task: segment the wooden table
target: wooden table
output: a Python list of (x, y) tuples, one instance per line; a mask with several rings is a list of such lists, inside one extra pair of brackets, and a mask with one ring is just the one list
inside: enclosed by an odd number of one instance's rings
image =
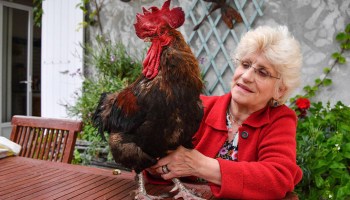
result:
[[(38, 200), (42, 199), (46, 200), (55, 199), (80, 199), (78, 200), (103, 199), (129, 200), (133, 199), (131, 195), (133, 190), (137, 187), (134, 178), (134, 173), (122, 171), (121, 175), (113, 175), (113, 170), (54, 162), (38, 160), (16, 156), (0, 159), (0, 200), (23, 199)], [(158, 195), (166, 193), (174, 186), (170, 185), (155, 185), (147, 184), (146, 188), (149, 194), (154, 195)], [(214, 199), (207, 185), (203, 185), (185, 184), (194, 189), (206, 199)]]

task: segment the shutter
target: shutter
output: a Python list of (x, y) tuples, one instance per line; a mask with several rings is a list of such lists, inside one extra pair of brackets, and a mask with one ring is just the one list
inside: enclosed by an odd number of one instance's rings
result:
[(76, 100), (77, 94), (80, 93), (82, 85), (82, 77), (78, 74), (82, 73), (83, 65), (83, 49), (80, 44), (83, 44), (83, 28), (78, 29), (78, 25), (83, 21), (83, 12), (76, 6), (81, 0), (48, 0), (43, 2), (42, 33), (42, 60), (41, 77), (42, 101), (41, 112), (43, 117), (53, 117), (66, 118), (68, 117), (66, 107), (68, 105), (74, 105)]

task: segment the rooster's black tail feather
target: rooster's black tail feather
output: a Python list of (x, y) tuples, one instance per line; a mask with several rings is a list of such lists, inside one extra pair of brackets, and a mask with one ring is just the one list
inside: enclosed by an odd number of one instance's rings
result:
[(99, 102), (94, 113), (92, 117), (92, 122), (93, 126), (97, 128), (98, 129), (98, 133), (101, 135), (104, 140), (106, 140), (105, 135), (104, 137), (104, 132), (107, 131), (108, 131), (105, 123), (104, 122), (105, 120), (102, 115), (103, 111), (106, 109), (105, 106), (105, 102), (106, 98), (109, 93), (102, 93), (100, 97)]

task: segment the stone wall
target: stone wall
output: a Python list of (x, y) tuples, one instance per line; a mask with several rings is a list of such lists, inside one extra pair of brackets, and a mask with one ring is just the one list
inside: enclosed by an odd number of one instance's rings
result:
[[(295, 37), (300, 41), (303, 55), (302, 82), (302, 86), (311, 85), (316, 78), (322, 77), (324, 67), (330, 66), (334, 61), (331, 57), (332, 53), (339, 51), (339, 44), (335, 39), (336, 34), (344, 30), (346, 25), (350, 23), (350, 0), (297, 0), (283, 1), (267, 0), (264, 5), (264, 15), (257, 21), (256, 25), (269, 24), (286, 24), (292, 32)], [(345, 55), (348, 62), (344, 65), (336, 65), (330, 76), (333, 82), (331, 86), (321, 89), (316, 98), (317, 100), (334, 102), (341, 101), (346, 105), (350, 105), (350, 96), (349, 91), (350, 79), (348, 78), (350, 74), (350, 50)], [(301, 89), (296, 92), (300, 93)]]
[[(291, 0), (287, 1), (277, 0), (265, 0), (262, 7), (263, 15), (257, 18), (252, 26), (253, 27), (261, 25), (286, 25), (296, 38), (300, 41), (304, 58), (302, 72), (302, 84), (295, 94), (303, 94), (302, 90), (303, 86), (312, 84), (316, 78), (322, 78), (323, 72), (323, 68), (330, 67), (334, 60), (331, 57), (332, 53), (339, 51), (339, 45), (335, 38), (337, 33), (344, 30), (345, 26), (350, 23), (350, 0)], [(104, 34), (108, 36), (112, 41), (121, 40), (128, 48), (131, 54), (140, 59), (144, 56), (146, 49), (146, 44), (136, 36), (133, 25), (135, 18), (135, 14), (141, 12), (141, 7), (149, 7), (154, 5), (159, 7), (163, 4), (163, 0), (132, 0), (128, 4), (118, 0), (105, 0), (101, 12), (101, 23)], [(330, 76), (333, 82), (331, 86), (320, 89), (314, 100), (337, 102), (335, 101), (342, 101), (345, 105), (350, 105), (350, 97), (348, 88), (350, 84), (350, 54), (349, 50), (345, 55), (348, 62), (344, 65), (336, 65)], [(193, 0), (173, 0), (172, 5), (180, 5), (185, 11)], [(87, 40), (92, 42), (95, 35), (100, 33), (97, 27), (90, 27), (88, 30)], [(183, 26), (180, 31), (186, 34)]]

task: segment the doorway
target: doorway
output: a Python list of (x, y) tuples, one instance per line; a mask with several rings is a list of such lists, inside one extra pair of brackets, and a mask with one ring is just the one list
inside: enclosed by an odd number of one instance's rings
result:
[(41, 30), (33, 25), (33, 10), (32, 6), (12, 2), (0, 1), (0, 40), (1, 44), (0, 49), (0, 64), (1, 62), (0, 77), (1, 86), (0, 89), (1, 102), (0, 113), (0, 123), (1, 125), (0, 134), (8, 138), (11, 128), (11, 119), (13, 115), (19, 115), (40, 116), (41, 98), (40, 84), (41, 70)]

